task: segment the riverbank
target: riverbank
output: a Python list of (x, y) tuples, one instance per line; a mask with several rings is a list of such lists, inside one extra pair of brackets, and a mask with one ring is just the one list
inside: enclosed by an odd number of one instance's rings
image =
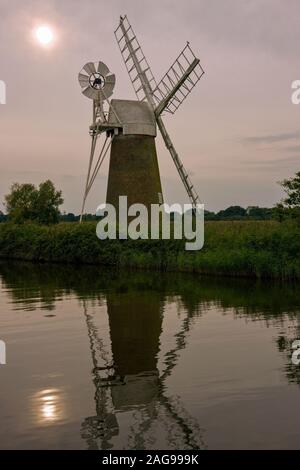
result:
[(234, 221), (230, 222), (207, 222), (205, 226), (205, 246), (200, 252), (184, 251), (184, 240), (111, 240), (101, 241), (95, 236), (96, 222), (87, 222), (82, 224), (66, 223), (50, 226), (41, 226), (32, 224), (16, 225), (8, 223), (0, 223), (0, 258), (44, 262), (83, 264), (92, 264), (163, 271), (183, 271), (214, 275), (264, 278), (288, 280), (300, 279), (300, 228), (290, 223), (281, 224), (274, 221)]

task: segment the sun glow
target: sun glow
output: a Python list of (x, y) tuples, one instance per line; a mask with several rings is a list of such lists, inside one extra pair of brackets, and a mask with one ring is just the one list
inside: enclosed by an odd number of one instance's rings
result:
[(46, 389), (38, 392), (34, 395), (32, 403), (34, 411), (35, 418), (37, 422), (41, 425), (45, 425), (60, 421), (64, 419), (65, 413), (65, 397), (63, 392), (59, 389)]
[(49, 46), (54, 42), (54, 35), (53, 31), (50, 27), (45, 25), (40, 25), (42, 26), (37, 27), (34, 32), (35, 36), (36, 39), (39, 44), (44, 47)]

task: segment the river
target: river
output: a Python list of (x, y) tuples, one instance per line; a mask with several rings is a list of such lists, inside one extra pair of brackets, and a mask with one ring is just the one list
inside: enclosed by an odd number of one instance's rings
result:
[(300, 367), (291, 362), (291, 343), (300, 337), (300, 288), (296, 285), (285, 285), (241, 279), (208, 278), (186, 274), (116, 271), (91, 266), (72, 266), (0, 262), (0, 339), (6, 343), (6, 365), (0, 365), (0, 449), (277, 449), (300, 448)]

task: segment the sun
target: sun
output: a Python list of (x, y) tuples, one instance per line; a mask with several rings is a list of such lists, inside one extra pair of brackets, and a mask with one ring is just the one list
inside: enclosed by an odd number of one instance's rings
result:
[(38, 27), (37, 27), (34, 32), (37, 42), (42, 46), (47, 47), (45, 46), (50, 46), (54, 41), (54, 34), (53, 30), (48, 26), (46, 25), (42, 25)]

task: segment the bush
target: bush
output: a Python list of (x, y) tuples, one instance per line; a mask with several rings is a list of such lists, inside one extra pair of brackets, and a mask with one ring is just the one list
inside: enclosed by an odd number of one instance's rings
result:
[(63, 263), (90, 264), (99, 264), (112, 266), (161, 270), (162, 271), (185, 271), (233, 276), (248, 276), (262, 278), (300, 279), (300, 228), (292, 222), (279, 223), (274, 221), (242, 221), (222, 222), (206, 222), (204, 247), (201, 251), (189, 252), (184, 250), (184, 240), (110, 240), (100, 241), (96, 236), (96, 222), (85, 222), (81, 224), (66, 223), (50, 226), (42, 226), (29, 223), (21, 225), (6, 223), (0, 224), (0, 257), (4, 258)]

